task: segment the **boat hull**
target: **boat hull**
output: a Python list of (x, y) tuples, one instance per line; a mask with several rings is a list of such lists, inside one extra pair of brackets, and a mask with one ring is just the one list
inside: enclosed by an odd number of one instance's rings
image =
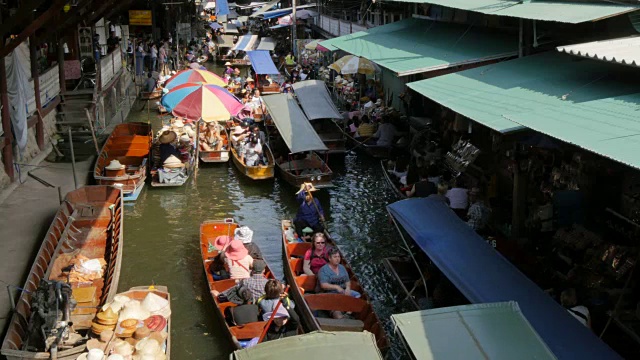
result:
[(333, 173), (327, 164), (316, 154), (312, 153), (310, 158), (277, 163), (280, 175), (286, 182), (295, 187), (299, 187), (304, 183), (313, 183), (316, 188), (324, 188), (333, 187), (332, 179)]
[(401, 191), (397, 184), (393, 180), (387, 170), (386, 163), (387, 162), (383, 159), (380, 161), (381, 165), (382, 171), (384, 175), (387, 185), (393, 192), (396, 196), (402, 199), (407, 198), (406, 194)]
[(202, 148), (199, 152), (199, 158), (202, 162), (207, 163), (224, 163), (229, 161), (229, 149), (228, 151), (229, 145), (227, 129), (222, 126), (222, 131), (221, 129), (220, 134), (223, 139), (223, 143), (224, 145), (223, 150), (211, 151), (203, 151)]
[(268, 160), (268, 165), (252, 166), (246, 166), (240, 159), (237, 153), (233, 147), (231, 147), (232, 159), (234, 164), (239, 171), (244, 175), (249, 178), (253, 180), (260, 180), (273, 179), (275, 171), (274, 167), (275, 162), (272, 153), (270, 149), (267, 145), (263, 145), (263, 149), (264, 153)]
[[(88, 285), (97, 287), (90, 306), (78, 306), (71, 315), (75, 330), (88, 331), (97, 310), (105, 303), (111, 301), (117, 292), (122, 260), (123, 238), (123, 202), (121, 189), (110, 186), (97, 185), (84, 187), (67, 194), (47, 232), (30, 271), (15, 309), (0, 351), (7, 359), (50, 359), (50, 352), (23, 351), (29, 335), (25, 330), (32, 315), (31, 303), (33, 294), (36, 290), (41, 280), (62, 280), (63, 276), (62, 270), (67, 263), (65, 256), (70, 253), (83, 255), (89, 258), (103, 258), (107, 264), (103, 276), (88, 284), (72, 282), (72, 286), (83, 287)], [(84, 344), (58, 352), (58, 359), (75, 359), (87, 348)]]

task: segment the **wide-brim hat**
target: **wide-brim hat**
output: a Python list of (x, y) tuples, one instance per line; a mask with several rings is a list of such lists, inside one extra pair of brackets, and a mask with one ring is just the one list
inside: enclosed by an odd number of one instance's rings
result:
[(107, 170), (120, 170), (125, 168), (126, 167), (119, 162), (120, 161), (113, 159), (115, 160), (111, 160), (111, 162), (104, 168)]
[(253, 232), (250, 228), (246, 226), (241, 226), (243, 227), (236, 228), (236, 229), (234, 233), (234, 239), (239, 240), (244, 244), (251, 243), (252, 241)]
[(167, 144), (173, 142), (177, 137), (177, 133), (171, 130), (165, 130), (159, 137), (158, 141), (162, 144)]
[(188, 134), (184, 134), (180, 137), (180, 141), (183, 142), (190, 142), (191, 140), (191, 139)]
[(243, 126), (235, 126), (234, 128), (233, 135), (239, 135), (245, 132), (245, 130), (241, 127)]
[(229, 236), (224, 235), (216, 237), (214, 244), (214, 245), (219, 251), (226, 250), (226, 245), (227, 247), (232, 240), (233, 239)]
[(248, 82), (252, 82), (255, 80), (253, 78), (249, 77), (247, 77), (246, 81)]
[(168, 168), (179, 168), (184, 167), (184, 165), (181, 160), (174, 155), (170, 155), (165, 161), (164, 160), (163, 167)]
[[(279, 306), (277, 310), (276, 309), (275, 314), (273, 317), (274, 319), (277, 318), (289, 317), (289, 313), (287, 311), (283, 306)], [(268, 322), (274, 312), (272, 310), (271, 312), (267, 312), (263, 314), (263, 320)]]
[(313, 229), (309, 227), (306, 227), (302, 229), (302, 233), (305, 234), (311, 234), (315, 231)]
[(233, 239), (227, 249), (225, 254), (228, 259), (237, 261), (243, 259), (248, 255), (248, 251), (241, 241)]
[(175, 128), (184, 128), (185, 124), (184, 123), (181, 119), (176, 119), (171, 126)]
[[(308, 183), (306, 182), (301, 185), (300, 190), (295, 194), (298, 194), (303, 191), (313, 192), (318, 190), (317, 189), (312, 183)], [(308, 189), (306, 189), (307, 186), (311, 187)]]
[(231, 66), (231, 63), (229, 62), (227, 62), (223, 65), (227, 66)]

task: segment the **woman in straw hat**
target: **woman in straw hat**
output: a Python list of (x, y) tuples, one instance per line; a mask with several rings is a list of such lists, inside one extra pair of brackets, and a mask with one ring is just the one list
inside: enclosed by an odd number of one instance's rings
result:
[(300, 205), (294, 223), (295, 229), (301, 239), (303, 235), (302, 229), (309, 227), (316, 233), (324, 231), (324, 212), (319, 201), (310, 194), (317, 190), (312, 183), (305, 183), (301, 185), (300, 190), (295, 194), (297, 195), (296, 199)]
[(253, 264), (253, 259), (249, 254), (246, 248), (240, 240), (234, 239), (230, 243), (225, 252), (225, 264), (229, 270), (230, 278), (233, 279), (245, 279), (250, 277), (251, 273), (250, 269)]
[(234, 71), (231, 66), (231, 64), (230, 62), (226, 62), (224, 65), (226, 66), (225, 73), (226, 74), (232, 75)]
[(172, 155), (177, 156), (175, 157), (180, 157), (180, 153), (173, 144), (177, 138), (177, 135), (175, 131), (166, 129), (162, 132), (158, 138), (160, 154), (160, 162), (161, 164)]

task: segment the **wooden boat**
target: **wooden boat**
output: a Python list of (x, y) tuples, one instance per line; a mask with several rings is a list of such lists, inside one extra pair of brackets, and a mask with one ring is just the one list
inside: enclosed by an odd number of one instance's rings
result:
[[(33, 264), (14, 312), (0, 352), (8, 359), (48, 359), (56, 356), (60, 360), (76, 359), (86, 348), (85, 342), (68, 344), (54, 342), (58, 348), (45, 347), (41, 328), (36, 325), (42, 322), (40, 315), (46, 308), (32, 309), (32, 303), (40, 292), (38, 288), (48, 280), (70, 285), (73, 297), (78, 301), (78, 305), (69, 315), (69, 321), (74, 323), (69, 333), (84, 335), (89, 331), (94, 316), (103, 304), (112, 300), (116, 294), (121, 269), (123, 242), (123, 199), (121, 190), (111, 186), (98, 185), (83, 187), (67, 194), (47, 232)], [(102, 277), (91, 280), (78, 281), (74, 270), (69, 271), (70, 262), (78, 256), (83, 256), (90, 259), (103, 259), (106, 263)], [(60, 334), (67, 327), (57, 320), (53, 322)], [(52, 308), (49, 312), (58, 313), (58, 308)], [(51, 341), (53, 333), (46, 334)]]
[(159, 88), (151, 92), (141, 91), (140, 94), (140, 100), (147, 100), (145, 101), (153, 100), (161, 98), (163, 94), (163, 89)]
[(277, 162), (276, 163), (282, 177), (285, 181), (295, 187), (300, 187), (304, 182), (313, 183), (316, 188), (325, 188), (333, 186), (332, 179), (333, 173), (325, 161), (314, 152), (310, 152), (308, 156), (303, 159)]
[(225, 127), (221, 126), (222, 128), (220, 134), (223, 139), (223, 146), (221, 150), (213, 151), (207, 151), (199, 150), (199, 158), (202, 162), (209, 163), (223, 163), (228, 162), (229, 158), (229, 140), (228, 133)]
[[(103, 146), (94, 168), (94, 177), (98, 185), (108, 185), (121, 186), (124, 201), (135, 201), (143, 189), (147, 175), (150, 150), (152, 140), (151, 125), (144, 123), (124, 123), (117, 125)], [(113, 160), (117, 160), (121, 164), (126, 168), (119, 170), (108, 170), (104, 168)]]
[[(295, 302), (302, 322), (305, 326), (305, 330), (310, 331), (322, 330), (327, 331), (369, 331), (375, 335), (377, 345), (382, 351), (388, 347), (387, 338), (381, 323), (368, 300), (368, 296), (359, 283), (358, 279), (343, 258), (342, 262), (348, 272), (351, 279), (351, 289), (359, 292), (363, 295), (358, 299), (347, 295), (328, 293), (314, 293), (317, 283), (316, 275), (308, 276), (303, 273), (303, 257), (307, 250), (311, 249), (312, 244), (308, 242), (288, 243), (286, 236), (286, 231), (292, 228), (292, 222), (284, 219), (281, 223), (283, 247), (283, 264), (285, 276), (291, 288), (290, 293)], [(333, 311), (351, 312), (354, 319), (335, 319), (328, 317), (321, 317), (317, 315), (321, 312), (330, 312)], [(337, 247), (335, 243), (326, 232), (328, 242), (327, 246)]]
[[(157, 295), (169, 301), (169, 304), (171, 304), (171, 298), (167, 286), (153, 285), (151, 286), (144, 286), (132, 287), (127, 291), (116, 295), (120, 295), (127, 296), (128, 298), (142, 302), (146, 296), (150, 293)], [(171, 336), (171, 315), (167, 318), (167, 325), (165, 329), (168, 335), (165, 343), (160, 345), (165, 349), (166, 360), (170, 360)]]
[(234, 66), (251, 66), (251, 62), (248, 60), (233, 58), (234, 59), (229, 59), (226, 61), (230, 61), (233, 67)]
[(264, 144), (263, 147), (264, 157), (266, 157), (268, 161), (268, 165), (250, 166), (246, 166), (240, 159), (235, 149), (231, 146), (232, 159), (234, 164), (241, 173), (249, 178), (253, 180), (259, 180), (270, 179), (274, 177), (274, 171), (275, 161), (272, 153), (268, 145)]
[(419, 302), (420, 301), (426, 300), (427, 295), (422, 284), (422, 280), (419, 272), (414, 263), (408, 255), (403, 257), (392, 257), (383, 259), (383, 264), (392, 275), (401, 288), (403, 292), (401, 295), (404, 299), (401, 301), (409, 300), (416, 310), (421, 309)]
[(346, 154), (347, 150), (347, 139), (343, 131), (341, 130), (339, 125), (330, 119), (320, 119), (312, 121), (314, 128), (325, 145), (329, 150), (325, 152), (330, 155), (337, 154), (335, 155)]
[(160, 163), (160, 145), (156, 138), (152, 144), (153, 158), (153, 166), (150, 172), (151, 176), (151, 187), (176, 187), (181, 186), (186, 183), (193, 172), (196, 164), (195, 157), (195, 146), (197, 145), (192, 144), (188, 154), (182, 154), (189, 159), (185, 160), (183, 158), (184, 168), (164, 169)]
[(388, 186), (393, 192), (395, 195), (402, 199), (407, 198), (406, 193), (405, 193), (401, 190), (400, 189), (401, 184), (397, 181), (392, 178), (391, 174), (388, 173), (386, 164), (388, 164), (386, 160), (383, 159), (380, 161), (381, 165), (382, 171)]
[(273, 94), (280, 93), (280, 86), (275, 82), (274, 82), (270, 85), (268, 85), (258, 86), (258, 88), (263, 95)]
[[(237, 305), (231, 302), (219, 302), (216, 296), (213, 296), (213, 290), (222, 292), (236, 285), (236, 281), (232, 279), (220, 280), (214, 280), (209, 268), (212, 263), (219, 252), (217, 248), (213, 245), (216, 237), (223, 235), (229, 236), (233, 236), (235, 229), (239, 226), (231, 219), (223, 220), (211, 220), (203, 222), (200, 227), (200, 246), (203, 264), (210, 292), (218, 314), (225, 324), (224, 331), (236, 350), (242, 348), (240, 341), (247, 340), (260, 336), (267, 322), (265, 321), (259, 321), (239, 326), (229, 326), (225, 319), (225, 309)], [(276, 279), (267, 265), (264, 276), (270, 279)]]

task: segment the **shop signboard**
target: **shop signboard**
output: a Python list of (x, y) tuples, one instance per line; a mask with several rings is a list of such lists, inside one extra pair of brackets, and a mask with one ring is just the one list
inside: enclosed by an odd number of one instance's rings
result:
[(152, 14), (151, 10), (129, 10), (129, 25), (142, 26), (152, 26)]
[(80, 54), (81, 58), (88, 57), (93, 59), (93, 48), (92, 35), (92, 31), (90, 27), (79, 27), (78, 32), (79, 30), (79, 42)]

